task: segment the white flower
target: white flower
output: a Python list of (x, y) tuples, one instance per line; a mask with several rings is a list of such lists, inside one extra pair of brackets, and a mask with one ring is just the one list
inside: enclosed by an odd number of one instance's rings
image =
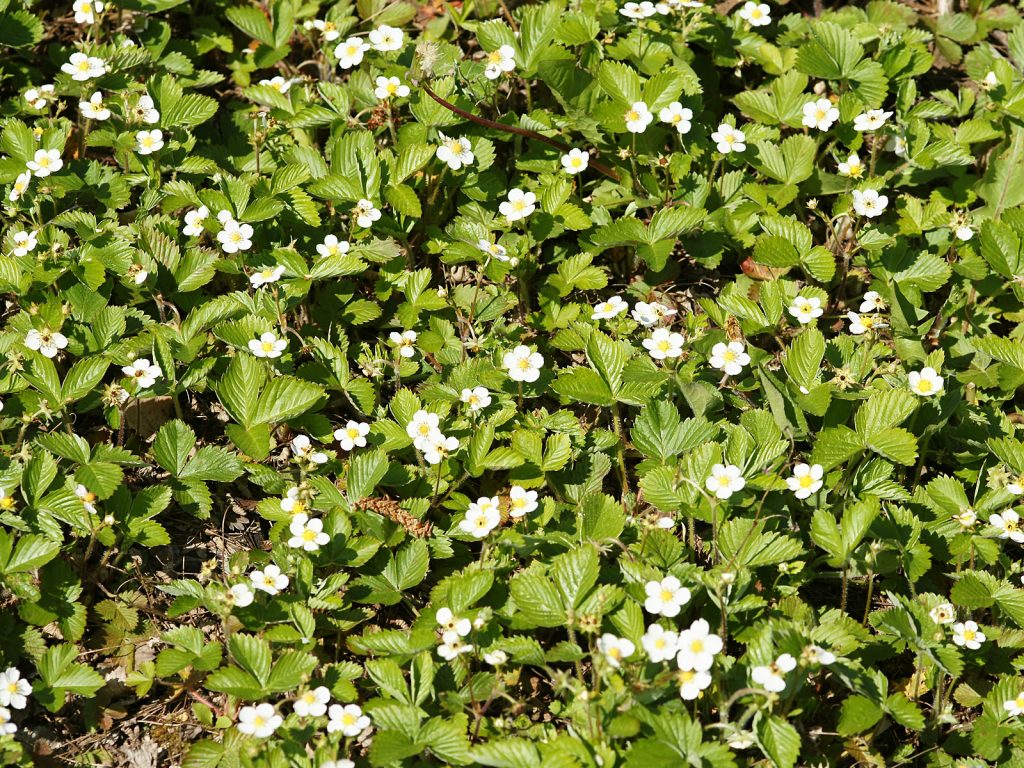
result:
[(293, 705), (294, 712), (301, 717), (318, 717), (324, 715), (327, 710), (327, 705), (331, 698), (329, 689), (325, 686), (320, 686), (316, 688), (308, 690), (298, 696)]
[(706, 479), (705, 484), (707, 489), (712, 492), (720, 499), (727, 499), (745, 487), (745, 480), (742, 476), (740, 468), (732, 464), (724, 465), (719, 463), (713, 466), (710, 474)]
[(439, 433), (439, 415), (421, 409), (414, 413), (412, 420), (407, 424), (406, 429), (407, 435), (414, 440), (414, 444), (417, 449), (424, 450), (427, 443), (432, 436)]
[(503, 365), (507, 370), (510, 378), (514, 381), (521, 381), (531, 383), (537, 381), (544, 363), (544, 358), (540, 353), (534, 352), (524, 345), (519, 345), (513, 350), (504, 354)]
[(27, 697), (32, 693), (32, 686), (28, 681), (22, 678), (19, 670), (13, 666), (7, 668), (0, 676), (0, 706), (16, 709), (24, 709), (27, 705)]
[(906, 157), (907, 145), (905, 138), (901, 136), (891, 136), (886, 144), (886, 149), (893, 152), (897, 157)]
[(250, 276), (250, 283), (253, 288), (258, 288), (275, 282), (283, 275), (284, 267), (282, 264), (277, 266), (267, 266), (262, 268)]
[(103, 76), (107, 71), (104, 61), (97, 57), (90, 57), (80, 51), (72, 54), (68, 62), (61, 66), (61, 70), (65, 73), (71, 75), (73, 80), (82, 82)]
[(426, 439), (423, 449), (424, 457), (428, 464), (435, 465), (440, 464), (446, 457), (459, 448), (459, 440), (454, 437), (446, 437), (437, 430)]
[(680, 333), (672, 332), (665, 328), (659, 328), (654, 330), (649, 338), (642, 341), (643, 346), (648, 352), (652, 359), (661, 360), (668, 358), (676, 358), (681, 355), (684, 342), (684, 338)]
[(292, 534), (288, 541), (288, 546), (295, 549), (302, 549), (307, 552), (314, 552), (327, 545), (331, 537), (323, 531), (323, 520), (316, 518), (309, 519), (303, 514), (294, 516), (289, 526), (289, 532)]
[(471, 503), (464, 518), (459, 525), (460, 529), (476, 538), (482, 538), (486, 536), (501, 523), (497, 497), (482, 497), (475, 503)]
[(254, 588), (263, 591), (270, 595), (275, 595), (289, 586), (289, 577), (281, 572), (280, 568), (277, 565), (271, 564), (266, 566), (263, 570), (253, 570), (250, 574), (250, 579)]
[(99, 90), (93, 93), (88, 101), (79, 101), (79, 107), (83, 116), (87, 119), (103, 122), (109, 119), (111, 115), (110, 110), (105, 106), (102, 94)]
[(643, 326), (648, 327), (673, 315), (677, 314), (677, 310), (668, 307), (657, 302), (645, 303), (647, 302), (637, 302), (634, 307), (631, 313), (634, 319)]
[(309, 437), (299, 433), (291, 442), (291, 449), (296, 458), (318, 465), (328, 462), (328, 457), (325, 453), (315, 450)]
[(827, 131), (839, 119), (840, 113), (828, 98), (822, 98), (817, 100), (806, 103), (803, 108), (803, 125), (810, 128), (816, 128), (822, 131)]
[(860, 313), (878, 312), (883, 311), (886, 307), (885, 301), (877, 291), (867, 291), (864, 295), (859, 308)]
[(5, 707), (0, 707), (0, 735), (10, 735), (17, 732), (17, 725), (11, 721), (12, 715), (10, 710)]
[(561, 157), (561, 163), (566, 173), (570, 175), (578, 174), (587, 169), (589, 162), (589, 152), (581, 150), (577, 148), (573, 148), (566, 154)]
[(887, 323), (883, 322), (878, 316), (860, 315), (851, 311), (846, 315), (850, 324), (850, 332), (856, 335), (864, 334), (872, 331), (876, 329), (887, 327)]
[[(220, 244), (223, 251), (228, 254), (249, 250), (252, 244), (253, 227), (248, 224), (240, 223), (230, 218), (223, 226), (221, 231), (217, 233), (216, 238)], [(261, 280), (260, 285), (269, 281)], [(272, 268), (264, 268), (265, 272)], [(279, 267), (282, 273), (284, 267)], [(251, 282), (256, 275), (250, 278)]]
[(659, 119), (664, 123), (674, 126), (679, 134), (686, 134), (691, 130), (693, 114), (691, 109), (683, 107), (680, 102), (674, 101), (666, 107), (662, 108), (659, 113)]
[(954, 622), (956, 617), (955, 607), (950, 603), (943, 603), (934, 607), (929, 613), (930, 618), (937, 624), (942, 625), (950, 624)]
[(14, 244), (13, 251), (13, 255), (17, 257), (22, 257), (34, 250), (37, 244), (37, 236), (35, 232), (29, 231), (20, 231), (13, 234), (12, 239)]
[(332, 42), (336, 40), (340, 37), (340, 32), (334, 22), (317, 19), (312, 22), (312, 27), (319, 31), (322, 37), (325, 42)]
[(651, 663), (660, 663), (674, 658), (677, 652), (678, 633), (674, 631), (666, 631), (661, 625), (653, 624), (648, 627), (646, 632), (641, 639), (641, 643)]
[(719, 152), (724, 154), (728, 154), (734, 151), (739, 152), (744, 151), (746, 147), (744, 132), (733, 127), (725, 123), (721, 123), (717, 131), (711, 134), (712, 141), (714, 141)]
[(633, 103), (629, 109), (625, 112), (624, 117), (627, 129), (630, 133), (643, 133), (654, 119), (646, 103), (642, 101), (638, 101)]
[(789, 654), (781, 654), (771, 665), (754, 667), (751, 672), (751, 678), (753, 682), (770, 692), (778, 693), (784, 690), (786, 686), (785, 674), (795, 669), (797, 663), (795, 658)]
[(628, 310), (628, 305), (621, 297), (616, 295), (605, 301), (600, 302), (594, 306), (591, 319), (597, 320), (611, 319)]
[(395, 51), (401, 49), (404, 43), (404, 32), (400, 29), (395, 28), (387, 25), (382, 25), (370, 32), (368, 36), (371, 44), (376, 51), (384, 52)]
[(287, 492), (285, 497), (281, 499), (280, 506), (282, 510), (291, 514), (294, 516), (305, 515), (307, 508), (306, 502), (300, 498), (300, 489), (297, 487), (291, 487)]
[(467, 405), (470, 412), (475, 412), (483, 409), (490, 405), (492, 400), (489, 392), (484, 386), (478, 386), (474, 388), (464, 388), (461, 393), (460, 400)]
[(803, 656), (812, 664), (827, 666), (833, 664), (836, 660), (835, 654), (820, 646), (812, 644), (804, 649)]
[(148, 131), (139, 131), (136, 135), (136, 140), (137, 144), (136, 151), (141, 155), (148, 155), (163, 148), (164, 144), (162, 131), (158, 129)]
[(387, 100), (394, 97), (406, 97), (410, 94), (410, 90), (409, 86), (402, 83), (399, 78), (394, 76), (390, 77), (378, 76), (375, 80), (376, 87), (374, 91), (375, 97), (381, 100)]
[(316, 250), (320, 257), (326, 257), (347, 254), (351, 247), (349, 242), (344, 240), (339, 240), (337, 236), (330, 234), (324, 237), (323, 243), (316, 246)]
[(731, 341), (727, 344), (721, 342), (714, 345), (709, 363), (714, 368), (720, 370), (731, 376), (738, 376), (742, 371), (743, 367), (750, 363), (751, 358), (745, 351), (745, 345), (739, 341)]
[(522, 190), (518, 188), (514, 188), (508, 192), (507, 201), (503, 202), (499, 205), (499, 212), (507, 218), (510, 223), (519, 220), (524, 219), (533, 213), (536, 208), (536, 197), (534, 193)]
[(605, 633), (596, 643), (597, 649), (605, 658), (612, 668), (619, 668), (622, 661), (632, 656), (635, 650), (635, 646), (633, 642), (628, 639), (619, 637), (609, 633)]
[(84, 25), (92, 25), (95, 21), (96, 15), (103, 11), (104, 6), (102, 2), (91, 0), (75, 0), (72, 7), (74, 14), (75, 22)]
[(242, 608), (246, 607), (252, 604), (254, 600), (254, 594), (248, 585), (244, 583), (239, 583), (231, 586), (229, 590), (230, 599), (235, 607)]
[(485, 662), (493, 666), (500, 666), (504, 664), (508, 661), (508, 655), (502, 649), (496, 649), (496, 650), (484, 653), (483, 658)]
[(472, 644), (464, 643), (456, 633), (446, 632), (443, 637), (442, 643), (438, 649), (438, 654), (447, 661), (451, 661), (462, 654), (471, 653), (476, 647)]
[(203, 205), (197, 210), (189, 211), (185, 214), (184, 218), (186, 226), (183, 229), (183, 234), (187, 237), (198, 237), (203, 234), (205, 221), (209, 216), (210, 212), (207, 206)]
[(33, 160), (27, 162), (26, 166), (36, 177), (41, 178), (45, 177), (60, 170), (63, 166), (63, 161), (59, 150), (53, 149), (38, 149), (34, 155)]
[(267, 331), (261, 334), (258, 339), (253, 339), (248, 342), (248, 347), (250, 351), (255, 357), (262, 358), (279, 358), (288, 345), (287, 339), (278, 339), (275, 333)]
[(629, 18), (636, 20), (647, 18), (654, 15), (657, 11), (653, 3), (648, 0), (644, 0), (640, 3), (634, 2), (627, 2), (619, 10), (620, 14)]
[(689, 602), (691, 595), (690, 590), (682, 585), (679, 579), (670, 575), (659, 581), (648, 581), (645, 586), (646, 598), (644, 605), (645, 610), (649, 613), (670, 618), (677, 616), (680, 612), (682, 606)]
[(263, 79), (259, 81), (259, 85), (269, 87), (283, 94), (287, 93), (292, 84), (292, 80), (280, 76), (276, 76), (270, 79)]
[(959, 241), (966, 242), (972, 239), (974, 233), (970, 226), (965, 224), (961, 224), (955, 227), (954, 233)]
[(1003, 707), (1011, 717), (1018, 717), (1024, 714), (1024, 691), (1021, 691), (1016, 697), (1016, 698), (1004, 701)]
[(474, 161), (474, 156), (469, 140), (463, 137), (448, 137), (443, 133), (439, 133), (440, 146), (436, 148), (436, 155), (439, 160), (447, 164), (450, 169), (459, 170), (464, 166), (470, 166)]
[(163, 374), (161, 367), (156, 364), (151, 364), (150, 360), (146, 358), (138, 358), (131, 365), (122, 367), (122, 371), (124, 375), (134, 380), (140, 390), (150, 388)]
[(42, 331), (34, 329), (30, 330), (27, 334), (24, 341), (25, 346), (31, 350), (38, 351), (46, 357), (51, 358), (55, 357), (59, 352), (67, 347), (68, 341), (66, 337), (59, 332), (51, 331), (47, 326)]
[(798, 463), (794, 466), (792, 476), (786, 479), (787, 485), (798, 499), (806, 499), (812, 494), (817, 492), (822, 487), (823, 467), (819, 464)]
[(378, 221), (382, 215), (381, 211), (369, 200), (365, 199), (361, 199), (351, 213), (356, 219), (356, 223), (361, 227), (366, 228), (370, 228), (374, 222)]
[(160, 119), (160, 113), (155, 107), (153, 99), (147, 93), (140, 96), (132, 115), (137, 119), (148, 124), (156, 124)]
[(478, 241), (478, 248), (485, 253), (501, 262), (507, 262), (511, 259), (507, 254), (507, 249), (499, 244), (495, 243), (491, 243), (487, 240), (482, 239)]
[(356, 737), (371, 724), (370, 718), (364, 714), (359, 706), (354, 704), (344, 705), (332, 705), (329, 710), (329, 720), (327, 729), (329, 733), (340, 732), (345, 737)]
[(700, 696), (702, 691), (709, 687), (712, 681), (711, 675), (706, 671), (689, 669), (680, 671), (678, 678), (680, 685), (680, 695), (683, 700), (695, 700)]
[(54, 84), (46, 84), (36, 88), (31, 88), (24, 93), (24, 98), (33, 109), (42, 109), (54, 98), (55, 88)]
[(516, 64), (514, 56), (515, 52), (513, 47), (509, 45), (502, 45), (497, 50), (486, 53), (485, 58), (486, 64), (485, 71), (485, 75), (488, 79), (493, 80), (497, 79), (504, 73), (508, 73), (514, 71)]
[(926, 397), (939, 394), (943, 390), (944, 382), (943, 377), (938, 375), (937, 371), (931, 367), (925, 367), (919, 372), (913, 371), (908, 374), (908, 384), (912, 392), (918, 395)]
[(958, 623), (953, 626), (953, 641), (957, 646), (964, 647), (971, 650), (978, 650), (987, 639), (985, 635), (979, 628), (977, 622), (969, 621)]
[(9, 202), (16, 202), (29, 188), (32, 176), (32, 171), (26, 171), (18, 175), (12, 186), (9, 196)]
[(795, 317), (800, 324), (808, 324), (823, 314), (820, 298), (814, 297), (809, 297), (797, 296), (794, 300), (792, 305), (788, 309), (789, 313)]
[(840, 175), (853, 178), (860, 178), (864, 171), (864, 167), (859, 157), (856, 153), (851, 153), (845, 162), (838, 163), (838, 170)]
[(334, 51), (334, 55), (339, 61), (339, 65), (341, 69), (348, 69), (356, 66), (360, 64), (366, 51), (371, 47), (359, 37), (350, 37), (345, 41), (337, 45)]
[(1008, 509), (999, 514), (994, 514), (989, 517), (989, 523), (999, 531), (999, 538), (1004, 539), (1008, 538), (1016, 543), (1024, 543), (1024, 531), (1021, 530), (1020, 523), (1020, 517), (1017, 512)]
[(257, 705), (246, 706), (241, 709), (238, 716), (238, 729), (241, 733), (259, 738), (268, 738), (278, 729), (284, 720), (270, 703), (262, 703)]
[(710, 633), (710, 626), (706, 620), (698, 619), (691, 624), (690, 628), (680, 632), (678, 643), (677, 666), (682, 670), (708, 671), (714, 663), (714, 657), (723, 649), (723, 642), (718, 636)]
[(853, 190), (852, 194), (853, 198), (853, 206), (856, 213), (869, 218), (873, 218), (882, 214), (887, 206), (888, 202), (887, 196), (879, 194), (877, 190), (871, 189), (865, 190)]
[(509, 495), (509, 516), (514, 519), (520, 518), (534, 511), (538, 508), (538, 492), (533, 490), (528, 490), (518, 485), (513, 485), (510, 490)]
[(339, 442), (341, 449), (347, 451), (351, 451), (357, 447), (364, 447), (367, 445), (366, 436), (370, 432), (370, 427), (368, 423), (349, 420), (345, 427), (335, 430), (333, 434), (335, 439)]
[(856, 116), (854, 122), (854, 129), (859, 132), (874, 131), (882, 127), (893, 113), (878, 109), (874, 109)]
[(472, 628), (472, 624), (468, 618), (461, 618), (457, 616), (447, 607), (442, 607), (436, 612), (435, 617), (437, 623), (441, 628), (444, 634), (451, 632), (455, 633), (459, 637), (464, 637), (468, 635)]
[(82, 484), (77, 484), (74, 490), (75, 494), (81, 501), (85, 509), (92, 514), (96, 514), (96, 510), (95, 503), (97, 498), (96, 494), (90, 491)]
[(983, 85), (988, 88), (994, 87), (999, 84), (998, 78), (994, 71), (990, 70), (985, 76), (983, 81)]
[(400, 356), (406, 358), (410, 358), (414, 356), (415, 352), (415, 345), (418, 335), (415, 331), (409, 330), (400, 333), (396, 331), (391, 332), (389, 336), (389, 340), (397, 349)]
[(766, 4), (747, 1), (741, 9), (738, 14), (743, 20), (747, 21), (750, 25), (755, 27), (768, 25), (771, 21), (770, 14), (770, 7)]
[(963, 529), (971, 529), (977, 522), (977, 514), (973, 509), (967, 508), (953, 516), (953, 518)]

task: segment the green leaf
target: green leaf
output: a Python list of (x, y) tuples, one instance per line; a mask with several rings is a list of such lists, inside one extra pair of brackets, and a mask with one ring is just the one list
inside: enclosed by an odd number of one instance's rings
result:
[(252, 420), (257, 423), (279, 423), (294, 418), (307, 412), (323, 397), (324, 393), (319, 385), (289, 376), (281, 376), (271, 380), (261, 395), (252, 414)]
[(196, 434), (185, 424), (179, 420), (174, 420), (161, 427), (153, 444), (153, 455), (159, 465), (176, 477), (181, 474), (187, 462), (189, 456), (196, 443)]
[(780, 717), (770, 716), (761, 719), (757, 727), (757, 735), (762, 751), (771, 760), (773, 765), (782, 768), (791, 768), (795, 765), (800, 752), (801, 741), (798, 733), (794, 727)]

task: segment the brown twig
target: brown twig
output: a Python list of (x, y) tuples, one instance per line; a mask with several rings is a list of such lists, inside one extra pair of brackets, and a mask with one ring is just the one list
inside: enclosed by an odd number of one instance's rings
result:
[[(437, 103), (455, 114), (484, 127), (515, 134), (539, 141), (567, 153), (572, 148), (562, 142), (531, 130), (501, 123), (475, 115), (454, 105), (436, 94), (425, 81), (417, 84)], [(620, 181), (618, 174), (598, 161), (590, 160), (589, 166), (617, 182)]]

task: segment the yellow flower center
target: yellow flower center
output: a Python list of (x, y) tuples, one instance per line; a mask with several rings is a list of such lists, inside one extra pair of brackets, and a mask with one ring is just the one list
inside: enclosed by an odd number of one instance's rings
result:
[(704, 643), (702, 639), (696, 639), (691, 641), (690, 648), (691, 652), (695, 653), (699, 653), (703, 652), (704, 648)]
[(733, 362), (736, 358), (736, 354), (732, 349), (727, 349), (723, 354), (723, 359), (727, 362)]
[(668, 601), (674, 599), (674, 593), (668, 590), (663, 589), (661, 592), (661, 597), (662, 601)]
[(809, 475), (805, 475), (799, 478), (799, 485), (803, 488), (809, 488), (814, 482), (813, 478)]
[(359, 437), (359, 430), (354, 428), (347, 428), (346, 433), (349, 438), (355, 438)]
[(271, 352), (274, 348), (274, 343), (265, 341), (261, 343), (261, 347), (264, 352)]
[(974, 640), (977, 634), (974, 630), (966, 629), (963, 632), (963, 636), (964, 640), (969, 641)]
[(636, 121), (640, 119), (639, 113), (635, 110), (629, 110), (626, 115), (626, 120), (631, 122)]

